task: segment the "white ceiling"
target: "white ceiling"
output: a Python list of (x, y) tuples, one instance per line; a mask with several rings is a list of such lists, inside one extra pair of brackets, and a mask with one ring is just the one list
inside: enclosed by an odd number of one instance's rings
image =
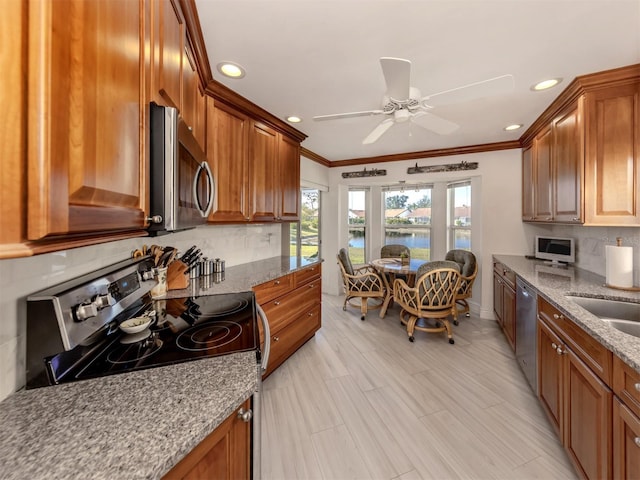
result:
[[(195, 0), (214, 78), (279, 118), (295, 115), (302, 117), (303, 122), (294, 126), (309, 136), (301, 145), (331, 161), (516, 140), (576, 76), (640, 62), (640, 0), (256, 0)], [(385, 116), (370, 116), (319, 122), (312, 120), (312, 116), (380, 108), (385, 86), (379, 59), (384, 56), (404, 58), (412, 62), (411, 85), (421, 90), (423, 96), (505, 74), (514, 75), (515, 89), (509, 94), (452, 105), (436, 107), (432, 112), (461, 126), (456, 132), (443, 137), (410, 123), (396, 124), (376, 143), (363, 146), (362, 141)], [(237, 80), (227, 79), (214, 70), (220, 61), (234, 61), (246, 69), (246, 77)], [(545, 92), (534, 92), (529, 89), (535, 82), (552, 77), (563, 77), (561, 85)], [(524, 128), (514, 132), (505, 132), (502, 127), (513, 123), (524, 123)]]

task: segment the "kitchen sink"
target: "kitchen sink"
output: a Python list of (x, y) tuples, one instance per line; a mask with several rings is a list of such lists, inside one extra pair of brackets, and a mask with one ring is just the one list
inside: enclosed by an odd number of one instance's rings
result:
[(640, 337), (640, 303), (612, 300), (607, 299), (567, 295), (566, 297), (574, 302), (583, 308), (611, 325), (612, 327), (630, 335)]

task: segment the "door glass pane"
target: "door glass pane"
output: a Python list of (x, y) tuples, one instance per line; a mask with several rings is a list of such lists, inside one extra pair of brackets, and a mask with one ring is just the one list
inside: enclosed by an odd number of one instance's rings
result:
[(365, 249), (366, 241), (366, 190), (349, 190), (349, 197), (348, 221), (349, 231), (349, 255), (353, 264), (362, 264), (366, 262), (366, 253)]
[(426, 260), (430, 260), (431, 206), (431, 187), (419, 187), (403, 190), (389, 190), (384, 192), (385, 239), (383, 244), (400, 244), (409, 247), (411, 254), (411, 258)]
[(320, 245), (319, 241), (320, 235), (319, 221), (320, 201), (320, 193), (318, 189), (303, 189), (301, 201), (300, 233), (301, 245), (301, 256), (307, 260), (314, 260), (319, 258), (319, 253)]

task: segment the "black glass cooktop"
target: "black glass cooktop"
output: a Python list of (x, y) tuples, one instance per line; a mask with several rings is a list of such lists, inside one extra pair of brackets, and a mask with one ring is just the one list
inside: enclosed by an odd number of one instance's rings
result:
[(141, 331), (129, 334), (123, 332), (114, 324), (104, 337), (92, 344), (79, 347), (71, 351), (62, 353), (48, 360), (49, 370), (53, 383), (59, 383), (154, 367), (232, 353), (259, 349), (259, 337), (256, 320), (254, 292), (240, 293), (150, 301), (149, 297), (129, 312), (130, 317), (156, 311), (149, 326)]

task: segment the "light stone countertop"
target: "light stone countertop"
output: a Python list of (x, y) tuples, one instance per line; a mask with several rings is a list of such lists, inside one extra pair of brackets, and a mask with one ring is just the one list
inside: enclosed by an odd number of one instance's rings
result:
[(640, 302), (640, 293), (609, 288), (605, 286), (605, 277), (574, 267), (558, 268), (550, 266), (539, 260), (530, 260), (522, 256), (500, 255), (492, 255), (495, 259), (506, 265), (547, 299), (553, 305), (626, 363), (640, 373), (640, 338), (626, 334), (612, 327), (565, 296), (570, 294), (636, 302)]
[[(244, 352), (117, 375), (18, 392), (0, 403), (0, 478), (4, 480), (23, 479), (35, 480), (42, 479), (159, 479), (216, 428), (256, 390), (258, 380), (256, 352)], [(227, 268), (222, 282), (216, 283), (213, 276), (191, 279), (190, 288), (168, 292), (166, 298), (211, 295), (249, 291), (253, 286), (304, 268), (318, 262), (298, 261), (295, 257), (281, 256)]]
[(0, 403), (0, 479), (93, 479), (156, 479), (165, 474), (253, 394), (258, 384), (256, 352), (244, 352), (122, 374), (18, 392)]

